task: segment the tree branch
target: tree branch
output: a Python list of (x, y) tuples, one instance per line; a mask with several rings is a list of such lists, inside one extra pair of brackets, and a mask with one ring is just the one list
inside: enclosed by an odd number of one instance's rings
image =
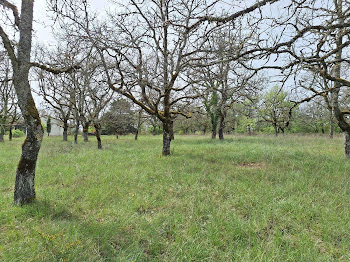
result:
[(29, 64), (33, 67), (36, 67), (51, 73), (55, 74), (68, 73), (73, 72), (73, 71), (81, 68), (80, 65), (75, 65), (64, 68), (55, 68), (49, 67), (45, 65), (35, 62), (33, 62)]
[(18, 9), (15, 5), (11, 3), (6, 0), (0, 0), (0, 5), (1, 5), (6, 8), (11, 9), (12, 12), (15, 19), (15, 24), (18, 28), (20, 25), (20, 18), (19, 14)]

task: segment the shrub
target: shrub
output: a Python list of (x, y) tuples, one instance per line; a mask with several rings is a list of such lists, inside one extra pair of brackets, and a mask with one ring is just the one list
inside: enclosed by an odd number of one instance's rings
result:
[(13, 137), (21, 137), (25, 136), (25, 133), (22, 131), (18, 129), (15, 130), (14, 129), (12, 133)]

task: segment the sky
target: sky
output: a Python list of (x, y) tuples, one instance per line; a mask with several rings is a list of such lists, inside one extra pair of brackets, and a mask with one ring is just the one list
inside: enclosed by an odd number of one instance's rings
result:
[[(53, 23), (50, 19), (46, 2), (48, 0), (35, 0), (34, 3), (34, 43), (50, 44), (50, 42), (54, 41), (53, 34), (51, 27), (52, 23)], [(90, 0), (92, 8), (98, 12), (103, 13), (111, 4), (109, 0)]]
[[(34, 0), (34, 22), (33, 26), (34, 32), (33, 37), (33, 41), (34, 47), (36, 44), (40, 44), (49, 45), (55, 43), (54, 34), (52, 27), (53, 22), (54, 21), (50, 20), (50, 15), (48, 14), (48, 10), (46, 2), (48, 0)], [(110, 6), (110, 1), (106, 0), (90, 0), (92, 8), (96, 11), (102, 13)], [(34, 99), (38, 108), (42, 108), (43, 99), (39, 96), (33, 93)], [(31, 84), (32, 88), (37, 89), (38, 85), (37, 81), (33, 80), (32, 79)]]
[[(34, 46), (37, 44), (43, 44), (47, 46), (51, 45), (55, 43), (54, 34), (52, 27), (53, 22), (50, 18), (50, 14), (48, 12), (47, 3), (46, 5), (47, 0), (34, 0), (34, 29), (33, 42)], [(88, 0), (93, 10), (99, 13), (103, 16), (104, 11), (108, 9), (109, 7), (113, 6), (112, 0)], [(241, 2), (237, 1), (240, 5), (239, 8), (242, 8), (247, 5), (250, 5), (251, 0)], [(35, 96), (35, 99), (40, 108), (41, 99), (37, 96)], [(32, 85), (35, 89), (36, 84), (33, 80)], [(273, 10), (278, 13), (278, 7), (275, 11), (276, 8), (272, 7)], [(14, 3), (19, 2), (21, 0), (15, 0)], [(269, 10), (271, 14), (272, 10)], [(283, 0), (280, 2), (283, 3)]]

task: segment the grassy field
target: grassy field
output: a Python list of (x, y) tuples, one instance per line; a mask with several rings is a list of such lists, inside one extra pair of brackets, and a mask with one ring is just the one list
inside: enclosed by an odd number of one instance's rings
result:
[(38, 162), (36, 179), (37, 199), (33, 204), (21, 208), (12, 205), (13, 189), (16, 165), (19, 159), (21, 139), (0, 144), (0, 261), (309, 261), (350, 261), (350, 161), (343, 158), (343, 141), (341, 137), (330, 140), (325, 137), (306, 137), (288, 136), (276, 138), (272, 137), (229, 137), (224, 141), (212, 141), (207, 137), (177, 137), (172, 144), (172, 156), (161, 157), (161, 137), (141, 136), (138, 142), (130, 136), (117, 140), (113, 137), (103, 137), (104, 149), (97, 152), (94, 138), (88, 143), (63, 142), (60, 138), (45, 138)]

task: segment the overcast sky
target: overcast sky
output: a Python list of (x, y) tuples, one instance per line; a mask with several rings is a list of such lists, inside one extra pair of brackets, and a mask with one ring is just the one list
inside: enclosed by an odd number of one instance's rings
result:
[[(35, 43), (41, 43), (50, 44), (53, 40), (53, 33), (51, 28), (52, 22), (48, 13), (47, 9), (46, 0), (35, 0), (34, 3), (34, 39)], [(90, 0), (89, 2), (94, 10), (102, 14), (111, 4), (109, 0)]]

